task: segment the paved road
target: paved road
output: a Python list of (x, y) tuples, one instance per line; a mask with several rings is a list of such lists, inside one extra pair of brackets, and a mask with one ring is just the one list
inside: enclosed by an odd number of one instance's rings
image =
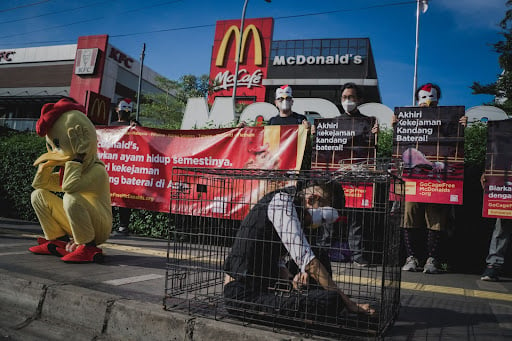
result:
[[(148, 238), (136, 237), (113, 237), (103, 246), (107, 261), (103, 264), (65, 264), (56, 257), (32, 255), (26, 249), (34, 244), (35, 237), (41, 234), (37, 224), (0, 218), (0, 337), (6, 340), (62, 340), (67, 339), (82, 340), (136, 340), (142, 337), (152, 340), (168, 339), (199, 340), (211, 339), (248, 340), (300, 340), (308, 338), (297, 333), (274, 332), (269, 328), (251, 325), (245, 326), (195, 317), (161, 309), (164, 296), (167, 242)], [(426, 275), (422, 273), (402, 273), (401, 309), (397, 320), (384, 336), (384, 340), (512, 340), (512, 279), (505, 278), (500, 283), (482, 282), (477, 275), (451, 273), (436, 275)]]

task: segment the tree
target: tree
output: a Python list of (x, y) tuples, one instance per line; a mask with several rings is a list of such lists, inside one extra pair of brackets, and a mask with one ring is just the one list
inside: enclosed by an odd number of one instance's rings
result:
[[(505, 14), (499, 25), (502, 30), (501, 35), (502, 33), (504, 39), (496, 43), (492, 44), (494, 50), (500, 54), (499, 59), (499, 64), (503, 71), (501, 75), (499, 75), (497, 81), (493, 83), (483, 85), (478, 82), (473, 82), (473, 86), (469, 87), (473, 90), (473, 94), (485, 94), (494, 95), (498, 98), (493, 104), (503, 109), (508, 115), (512, 114), (512, 9), (508, 9)], [(507, 8), (512, 6), (512, 0), (508, 0), (506, 4)]]
[(199, 77), (192, 75), (183, 75), (178, 81), (170, 80), (164, 77), (158, 77), (155, 79), (158, 87), (164, 92), (156, 93), (147, 93), (143, 95), (141, 103), (141, 114), (139, 118), (143, 126), (169, 129), (179, 129), (182, 121), (183, 115), (188, 99), (192, 97), (203, 97), (207, 95), (210, 88), (210, 81), (208, 75), (203, 75)]

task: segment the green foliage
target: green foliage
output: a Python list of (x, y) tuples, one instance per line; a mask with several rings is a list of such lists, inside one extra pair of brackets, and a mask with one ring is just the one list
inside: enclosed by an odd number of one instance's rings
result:
[[(140, 236), (146, 236), (156, 238), (167, 238), (167, 232), (169, 225), (169, 214), (167, 213), (133, 209), (131, 213), (130, 222), (130, 231)], [(113, 207), (113, 217), (114, 221), (113, 223), (114, 227), (118, 227), (119, 225), (118, 207)]]
[(192, 75), (184, 75), (178, 81), (170, 80), (164, 77), (156, 77), (157, 86), (165, 91), (162, 93), (145, 93), (141, 102), (141, 112), (139, 120), (143, 126), (167, 129), (179, 129), (182, 121), (183, 115), (188, 99), (194, 97), (202, 97), (206, 96), (210, 88), (209, 78), (206, 74), (199, 77)]
[(377, 145), (377, 157), (380, 158), (391, 158), (392, 154), (393, 131), (393, 129), (392, 128), (388, 128), (382, 129), (382, 127), (379, 131)]
[(485, 162), (487, 138), (487, 125), (484, 123), (478, 122), (470, 125), (466, 128), (464, 132), (465, 138), (465, 148), (464, 152), (465, 160), (465, 164), (468, 166), (475, 166), (482, 169), (484, 168)]
[[(504, 39), (493, 44), (492, 45), (495, 51), (500, 54), (498, 60), (499, 64), (503, 71), (498, 77), (496, 82), (483, 85), (477, 82), (473, 82), (473, 86), (469, 87), (473, 90), (473, 94), (485, 94), (497, 96), (497, 100), (496, 103), (489, 103), (504, 110), (508, 115), (512, 115), (512, 9), (508, 9), (505, 13), (505, 16), (499, 24), (502, 31), (501, 33)], [(508, 0), (506, 4), (507, 8), (512, 6), (512, 1)]]
[(12, 218), (22, 219), (36, 222), (37, 218), (31, 205), (30, 198), (33, 189), (31, 186), (33, 178), (37, 169), (32, 164), (38, 157), (46, 151), (45, 144), (45, 140), (33, 133), (25, 133), (11, 131), (7, 132), (3, 132), (0, 137), (0, 155), (2, 155), (2, 160), (0, 164), (0, 201), (2, 216)]

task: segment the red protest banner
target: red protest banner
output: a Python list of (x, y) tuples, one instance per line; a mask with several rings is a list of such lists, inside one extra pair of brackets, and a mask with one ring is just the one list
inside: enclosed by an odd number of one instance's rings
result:
[(464, 130), (459, 121), (464, 114), (464, 106), (443, 106), (441, 107), (401, 107), (395, 108), (395, 114), (398, 119), (394, 129), (393, 146), (393, 158), (399, 161), (401, 174), (405, 184), (405, 201), (418, 202), (453, 204), (462, 204), (464, 168)]
[(198, 167), (222, 169), (252, 168), (257, 169), (299, 169), (302, 161), (307, 135), (307, 131), (301, 126), (275, 126), (202, 130), (165, 130), (140, 127), (122, 126), (118, 127), (101, 127), (97, 129), (98, 141), (98, 156), (105, 164), (110, 178), (111, 200), (113, 205), (117, 206), (165, 212), (170, 212), (171, 188), (176, 185), (171, 182), (172, 167)]
[(488, 121), (487, 132), (487, 145), (484, 190), (483, 217), (512, 219), (512, 152), (510, 148), (510, 142), (512, 138), (512, 120), (493, 121)]

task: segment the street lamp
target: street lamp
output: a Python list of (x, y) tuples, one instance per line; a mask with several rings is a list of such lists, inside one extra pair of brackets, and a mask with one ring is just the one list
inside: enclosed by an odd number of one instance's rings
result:
[(412, 105), (415, 106), (416, 102), (416, 96), (415, 96), (417, 85), (417, 68), (418, 60), (419, 38), (419, 27), (420, 9), (421, 6), (421, 12), (424, 13), (427, 11), (428, 7), (428, 0), (417, 0), (416, 23), (416, 32), (415, 55), (414, 77), (413, 82), (413, 96)]
[[(241, 53), (241, 49), (244, 27), (245, 16), (246, 8), (249, 0), (245, 0), (242, 12), (241, 21), (239, 32), (239, 40), (237, 45), (236, 60), (235, 58), (236, 67), (235, 65), (234, 83), (232, 96), (233, 108), (233, 109), (236, 114), (236, 96), (238, 76), (239, 69), (239, 65)], [(269, 3), (272, 1), (270, 0), (264, 0)]]

